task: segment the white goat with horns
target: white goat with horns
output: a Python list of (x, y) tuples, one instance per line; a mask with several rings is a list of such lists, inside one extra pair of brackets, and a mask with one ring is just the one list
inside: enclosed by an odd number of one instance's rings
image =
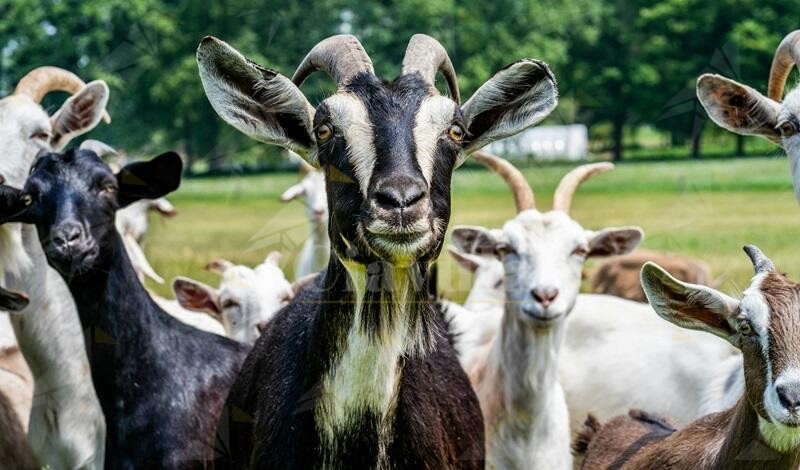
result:
[[(21, 351), (34, 376), (34, 400), (30, 418), (29, 439), (40, 464), (54, 468), (103, 468), (106, 430), (104, 418), (91, 379), (84, 337), (74, 302), (61, 276), (47, 264), (35, 226), (15, 224), (0, 226), (0, 259), (3, 265), (5, 283), (9, 288), (27, 292), (31, 300), (28, 306), (10, 316), (12, 326)], [(0, 172), (11, 186), (22, 187), (37, 154), (41, 151), (61, 150), (73, 138), (94, 128), (101, 119), (110, 120), (105, 110), (109, 93), (107, 85), (100, 80), (86, 84), (74, 74), (54, 67), (40, 67), (30, 72), (21, 79), (12, 95), (0, 100), (0, 139), (4, 147), (4, 158), (0, 159)], [(49, 116), (39, 104), (44, 96), (52, 91), (67, 91), (71, 95), (54, 115)]]
[(738, 134), (761, 136), (781, 146), (788, 153), (795, 194), (800, 202), (800, 88), (796, 88), (788, 92), (782, 100), (785, 85), (792, 68), (796, 66), (800, 60), (800, 30), (796, 30), (785, 37), (777, 48), (771, 67), (768, 83), (768, 96), (764, 96), (754, 89), (730, 79), (714, 74), (704, 74), (697, 81), (697, 96), (711, 119), (721, 127)]
[[(479, 310), (453, 308), (450, 312), (467, 342), (461, 349), (462, 362), (478, 392), (486, 422), (489, 460), (497, 467), (520, 468), (534, 461), (543, 468), (570, 468), (569, 429), (577, 430), (588, 411), (609, 418), (626, 411), (633, 404), (645, 404), (659, 410), (672, 411), (683, 422), (730, 405), (742, 390), (741, 359), (724, 341), (710, 341), (656, 319), (649, 306), (606, 295), (578, 295), (582, 265), (587, 257), (623, 253), (635, 247), (643, 235), (638, 228), (606, 229), (598, 232), (586, 231), (568, 215), (573, 194), (580, 183), (595, 174), (612, 169), (610, 164), (584, 165), (566, 175), (556, 191), (554, 210), (543, 214), (534, 209), (533, 192), (520, 172), (508, 163), (485, 153), (475, 157), (505, 178), (513, 190), (519, 213), (500, 230), (459, 227), (452, 232), (458, 256), (476, 268), (476, 284), (481, 289), (470, 293), (469, 299)], [(505, 314), (498, 296), (489, 286), (501, 289), (505, 284)], [(708, 357), (709, 362), (697, 363), (693, 357)], [(664, 396), (682, 396), (681, 400), (663, 400)]]

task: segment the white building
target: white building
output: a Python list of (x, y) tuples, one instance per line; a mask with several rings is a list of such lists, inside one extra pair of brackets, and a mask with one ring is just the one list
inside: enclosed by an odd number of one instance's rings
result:
[(586, 126), (582, 124), (573, 124), (569, 125), (533, 127), (515, 136), (493, 143), (486, 147), (486, 151), (507, 157), (519, 157), (533, 155), (538, 161), (561, 160), (575, 161), (585, 159), (588, 151), (588, 131)]

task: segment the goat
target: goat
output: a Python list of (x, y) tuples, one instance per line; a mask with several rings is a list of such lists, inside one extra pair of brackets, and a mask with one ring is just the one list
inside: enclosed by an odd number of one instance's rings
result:
[(719, 126), (737, 134), (761, 136), (780, 146), (788, 154), (795, 195), (800, 202), (800, 88), (791, 89), (782, 100), (785, 84), (792, 69), (800, 60), (800, 30), (796, 30), (786, 36), (776, 50), (771, 67), (768, 83), (768, 92), (766, 97), (754, 89), (730, 79), (714, 74), (705, 74), (699, 77), (697, 84), (697, 97), (711, 119)]
[(205, 268), (221, 275), (220, 287), (216, 289), (201, 282), (186, 278), (176, 278), (173, 282), (173, 290), (179, 305), (188, 310), (205, 313), (223, 325), (227, 336), (243, 343), (253, 344), (260, 334), (256, 326), (268, 321), (294, 297), (294, 290), (278, 264), (281, 256), (279, 252), (270, 252), (263, 263), (253, 268), (242, 265), (236, 265), (226, 260), (215, 260)]
[(565, 396), (558, 378), (559, 353), (564, 339), (566, 316), (571, 312), (580, 284), (572, 282), (579, 274), (586, 259), (592, 257), (626, 254), (637, 246), (644, 235), (639, 227), (609, 228), (596, 232), (586, 231), (568, 216), (573, 195), (579, 184), (596, 174), (609, 170), (614, 167), (605, 163), (582, 165), (565, 175), (556, 190), (553, 211), (541, 213), (535, 209), (533, 192), (520, 172), (506, 161), (487, 154), (478, 154), (479, 159), (504, 177), (513, 188), (518, 214), (500, 229), (492, 231), (478, 227), (455, 227), (454, 236), (469, 240), (482, 252), (495, 254), (504, 264), (506, 303), (499, 330), (486, 349), (486, 354), (476, 359), (466, 370), (478, 395), (483, 413), (487, 439), (487, 466), (494, 468), (515, 468), (572, 469), (569, 417)]
[[(0, 226), (0, 259), (3, 265), (4, 282), (12, 289), (26, 291), (32, 300), (27, 307), (10, 315), (10, 322), (22, 353), (34, 377), (34, 405), (30, 414), (29, 439), (40, 464), (57, 468), (103, 468), (105, 440), (105, 421), (91, 380), (82, 331), (73, 300), (62, 278), (48, 266), (40, 245), (35, 227), (16, 224)], [(36, 155), (43, 150), (63, 148), (73, 138), (94, 128), (100, 120), (111, 121), (105, 110), (109, 93), (107, 85), (100, 80), (86, 84), (72, 73), (53, 67), (40, 67), (30, 72), (19, 81), (14, 93), (0, 100), (0, 139), (3, 143), (4, 157), (0, 161), (0, 172), (9, 184), (19, 187), (24, 183)], [(53, 91), (65, 91), (72, 94), (56, 113), (49, 117), (39, 103), (46, 94)]]
[(642, 250), (638, 250), (630, 254), (610, 259), (599, 267), (591, 277), (591, 292), (599, 294), (608, 294), (639, 302), (647, 302), (639, 280), (639, 274), (642, 266), (648, 261), (652, 261), (662, 266), (679, 279), (694, 284), (711, 285), (715, 283), (708, 264), (690, 257), (667, 253)]
[(318, 272), (325, 267), (330, 257), (330, 241), (328, 235), (328, 208), (324, 174), (298, 157), (300, 164), (300, 174), (302, 179), (297, 183), (286, 190), (281, 196), (281, 201), (286, 202), (298, 199), (303, 199), (310, 228), (309, 234), (296, 260), (294, 275), (296, 279)]
[[(429, 268), (440, 252), (450, 213), (451, 172), (470, 154), (488, 143), (517, 133), (546, 117), (557, 104), (556, 83), (547, 65), (537, 60), (519, 60), (497, 73), (461, 107), (454, 68), (443, 46), (426, 35), (413, 35), (407, 47), (400, 76), (388, 83), (376, 77), (369, 57), (355, 36), (341, 35), (322, 40), (307, 54), (291, 80), (248, 60), (227, 44), (209, 36), (200, 43), (197, 56), (201, 79), (211, 105), (224, 120), (252, 138), (292, 149), (324, 171), (328, 201), (331, 254), (325, 274), (273, 318), (263, 335), (259, 338), (227, 400), (231, 411), (219, 425), (229, 431), (231, 451), (224, 464), (231, 467), (284, 468), (376, 468), (483, 468), (484, 438), (480, 406), (450, 343), (440, 306), (428, 300)], [(317, 69), (332, 75), (338, 90), (314, 109), (297, 87)], [(446, 77), (450, 98), (439, 94), (433, 82), (439, 70)]]
[(249, 348), (227, 338), (194, 329), (176, 320), (158, 307), (139, 282), (114, 223), (115, 210), (141, 199), (157, 199), (179, 187), (182, 168), (181, 158), (171, 151), (148, 161), (129, 164), (116, 174), (93, 152), (79, 149), (60, 153), (47, 153), (39, 156), (22, 190), (6, 189), (11, 195), (6, 203), (6, 221), (34, 224), (48, 263), (63, 277), (76, 303), (82, 326), (92, 332), (94, 338), (88, 345), (92, 378), (108, 425), (106, 461), (111, 468), (204, 468), (212, 461), (216, 424), (227, 392)]
[[(642, 284), (651, 304), (660, 317), (681, 327), (705, 331), (727, 340), (743, 354), (745, 388), (738, 401), (731, 409), (702, 417), (678, 431), (667, 419), (637, 410), (602, 425), (590, 416), (583, 434), (576, 443), (578, 451), (585, 452), (584, 468), (648, 469), (653, 468), (734, 469), (796, 469), (800, 463), (800, 347), (800, 320), (797, 315), (800, 304), (800, 287), (775, 269), (774, 265), (757, 247), (750, 245), (744, 248), (755, 268), (755, 276), (739, 301), (708, 287), (681, 282), (654, 263), (647, 263), (642, 270)], [(698, 356), (699, 361), (709, 360)]]
[[(559, 280), (559, 294), (571, 297), (567, 302), (571, 307), (566, 318), (564, 343), (559, 351), (558, 377), (565, 394), (572, 432), (580, 430), (583, 419), (590, 410), (604, 419), (616, 416), (630, 408), (631, 404), (672, 414), (685, 423), (710, 412), (721, 410), (734, 403), (743, 387), (740, 355), (724, 340), (710, 341), (701, 333), (688, 332), (657, 318), (649, 306), (607, 295), (579, 294), (574, 290), (565, 290), (562, 285), (576, 286), (580, 284), (580, 270), (575, 270), (565, 277), (558, 264), (545, 263), (535, 266), (527, 275)], [(475, 285), (464, 308), (450, 304), (448, 313), (457, 329), (457, 344), (462, 364), (469, 371), (484, 368), (503, 326), (506, 276), (502, 262), (496, 258), (493, 250), (487, 250), (476, 244), (473, 232), (457, 229), (450, 235), (455, 246), (450, 249), (462, 259), (458, 264), (475, 270)], [(533, 193), (518, 170), (492, 156), (477, 154), (477, 159), (505, 176), (518, 200), (531, 201), (530, 196), (520, 199), (520, 195)], [(539, 242), (536, 250), (544, 253), (557, 253), (565, 240), (580, 239), (583, 228), (571, 234), (567, 231)], [(684, 400), (664, 400), (663, 396), (683, 396)], [(709, 361), (695, 361), (698, 356), (707, 357)]]

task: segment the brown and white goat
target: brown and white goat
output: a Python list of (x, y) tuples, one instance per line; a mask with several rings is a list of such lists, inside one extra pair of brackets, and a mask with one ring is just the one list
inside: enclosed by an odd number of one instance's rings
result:
[[(800, 286), (775, 270), (774, 264), (755, 247), (751, 245), (744, 247), (755, 268), (755, 276), (739, 301), (711, 288), (679, 281), (654, 263), (647, 263), (642, 270), (642, 283), (651, 305), (662, 318), (682, 327), (706, 331), (723, 338), (743, 352), (745, 390), (737, 404), (726, 411), (705, 416), (677, 431), (666, 419), (637, 410), (631, 411), (629, 415), (616, 418), (602, 426), (590, 415), (583, 433), (576, 442), (576, 451), (585, 452), (584, 468), (650, 469), (654, 468), (729, 469), (797, 469), (800, 464), (800, 298)], [(698, 356), (697, 361), (708, 360)]]
[(749, 86), (715, 74), (705, 74), (699, 77), (697, 84), (697, 96), (711, 119), (720, 127), (741, 135), (755, 135), (763, 137), (782, 147), (789, 157), (790, 168), (796, 197), (800, 200), (800, 88), (794, 88), (783, 97), (784, 87), (791, 71), (800, 61), (800, 30), (796, 30), (785, 37), (776, 50), (769, 75), (767, 97)]

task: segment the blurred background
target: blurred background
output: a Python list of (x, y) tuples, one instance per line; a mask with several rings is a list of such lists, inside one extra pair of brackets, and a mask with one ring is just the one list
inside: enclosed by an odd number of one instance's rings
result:
[[(538, 58), (550, 64), (558, 80), (561, 99), (557, 109), (536, 132), (493, 147), (524, 169), (544, 207), (559, 178), (580, 160), (610, 160), (623, 163), (617, 171), (587, 184), (576, 198), (574, 217), (589, 229), (612, 225), (641, 225), (649, 235), (644, 246), (701, 257), (735, 290), (749, 278), (748, 265), (739, 248), (746, 242), (758, 243), (788, 271), (800, 258), (791, 248), (797, 215), (785, 158), (779, 148), (759, 138), (734, 136), (712, 124), (695, 98), (695, 81), (704, 72), (718, 73), (750, 85), (764, 93), (772, 54), (784, 35), (797, 28), (797, 3), (785, 0), (574, 0), (569, 2), (542, 0), (409, 0), (403, 1), (283, 0), (3, 0), (0, 11), (0, 96), (11, 92), (19, 78), (38, 65), (56, 65), (72, 71), (85, 79), (104, 79), (111, 88), (112, 125), (101, 125), (87, 137), (103, 140), (135, 157), (152, 155), (172, 147), (187, 157), (190, 178), (172, 199), (182, 215), (165, 225), (155, 224), (146, 248), (154, 267), (167, 279), (180, 274), (211, 280), (201, 269), (208, 260), (221, 256), (254, 265), (272, 248), (283, 250), (287, 267), (301, 241), (287, 241), (285, 233), (306, 231), (302, 203), (278, 204), (280, 192), (297, 180), (282, 150), (251, 141), (220, 120), (206, 100), (198, 76), (194, 53), (202, 36), (214, 34), (259, 63), (290, 76), (309, 49), (321, 39), (340, 32), (358, 35), (383, 78), (395, 78), (408, 40), (413, 33), (423, 32), (438, 38), (450, 53), (465, 98), (496, 71), (519, 58)], [(453, 222), (496, 226), (514, 214), (509, 193), (500, 181), (473, 166), (455, 175)], [(447, 294), (461, 299), (470, 280), (443, 258), (442, 285)], [(319, 73), (302, 86), (313, 104), (332, 92), (332, 82)], [(56, 94), (44, 102), (53, 111), (65, 97)]]

